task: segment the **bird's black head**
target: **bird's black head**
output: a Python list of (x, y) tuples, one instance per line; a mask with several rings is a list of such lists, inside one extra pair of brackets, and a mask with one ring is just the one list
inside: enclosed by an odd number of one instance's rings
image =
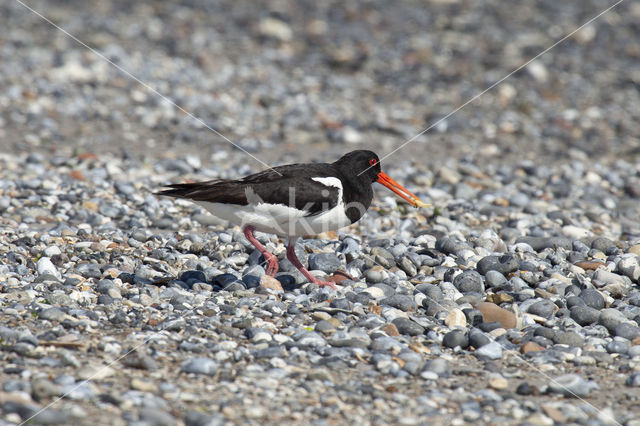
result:
[(366, 180), (372, 183), (378, 181), (378, 176), (381, 171), (380, 161), (378, 156), (374, 152), (367, 150), (355, 150), (344, 155), (334, 163), (346, 176), (357, 176), (361, 179)]

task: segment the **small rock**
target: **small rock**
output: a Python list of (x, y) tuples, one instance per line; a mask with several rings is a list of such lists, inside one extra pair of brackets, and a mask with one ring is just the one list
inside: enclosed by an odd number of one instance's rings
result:
[(340, 258), (336, 255), (332, 253), (314, 253), (309, 255), (309, 270), (319, 270), (324, 272), (327, 274), (331, 274), (338, 270), (342, 265)]
[(444, 320), (445, 324), (449, 327), (466, 327), (466, 323), (467, 323), (465, 314), (461, 310), (456, 308), (450, 311)]
[(632, 342), (636, 337), (640, 336), (640, 327), (639, 327), (627, 322), (622, 322), (615, 327), (613, 335), (618, 337), (622, 337)]
[(474, 355), (482, 360), (496, 360), (501, 358), (503, 350), (501, 345), (497, 342), (493, 341), (475, 350)]
[(585, 303), (588, 306), (595, 309), (600, 310), (604, 308), (605, 304), (604, 298), (600, 292), (594, 289), (586, 289), (582, 290), (579, 296)]
[(530, 305), (526, 312), (540, 316), (547, 319), (552, 317), (555, 312), (558, 308), (552, 301), (547, 299), (543, 299)]
[(284, 292), (284, 290), (281, 283), (275, 278), (265, 274), (260, 279), (260, 287), (268, 289), (279, 292)]
[(544, 350), (545, 348), (538, 344), (532, 341), (528, 341), (521, 346), (520, 351), (523, 355), (530, 352), (534, 352)]
[(461, 292), (464, 293), (472, 292), (477, 293), (482, 293), (484, 290), (484, 286), (483, 282), (482, 277), (478, 272), (471, 270), (466, 270), (460, 274), (455, 277), (453, 281), (454, 286)]
[(465, 331), (456, 329), (449, 332), (445, 334), (443, 340), (443, 344), (445, 347), (452, 348), (459, 347), (463, 349), (467, 348), (469, 345), (469, 339), (467, 334)]
[(498, 390), (503, 390), (508, 388), (508, 380), (503, 377), (500, 375), (496, 374), (492, 374), (489, 378), (488, 383), (491, 388)]
[(583, 379), (580, 375), (574, 374), (567, 374), (556, 378), (549, 383), (549, 391), (555, 393), (561, 394), (567, 397), (580, 398), (586, 398), (592, 390), (598, 390), (599, 386), (594, 382)]
[(502, 327), (506, 329), (515, 328), (517, 324), (517, 320), (515, 314), (492, 303), (487, 302), (483, 302), (475, 306), (482, 314), (484, 322), (496, 322), (500, 323)]
[(188, 373), (202, 374), (204, 375), (213, 376), (217, 372), (218, 368), (217, 363), (209, 358), (203, 357), (194, 358), (188, 359), (182, 362), (181, 367), (181, 372)]
[(610, 333), (614, 333), (617, 326), (622, 323), (628, 321), (626, 317), (619, 311), (617, 309), (609, 308), (601, 311), (598, 320), (598, 324), (602, 325), (608, 329)]
[(437, 374), (438, 377), (445, 378), (451, 376), (451, 368), (447, 361), (441, 358), (434, 358), (436, 359), (431, 359), (426, 362), (422, 370), (430, 372)]
[(585, 306), (575, 306), (570, 309), (570, 315), (573, 320), (578, 324), (582, 326), (586, 326), (597, 322), (600, 315), (600, 311), (589, 306), (583, 305)]
[(36, 265), (36, 270), (39, 276), (50, 275), (54, 276), (59, 279), (61, 278), (61, 275), (49, 257), (41, 257), (38, 261)]
[(398, 333), (412, 336), (416, 336), (424, 334), (425, 329), (421, 326), (408, 318), (398, 317), (393, 320), (392, 323), (396, 328)]
[(634, 387), (640, 387), (640, 372), (635, 372), (630, 375), (627, 379), (625, 383), (627, 386)]

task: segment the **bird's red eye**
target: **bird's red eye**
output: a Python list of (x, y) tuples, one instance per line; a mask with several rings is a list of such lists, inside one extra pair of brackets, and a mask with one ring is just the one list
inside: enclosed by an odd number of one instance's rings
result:
[(370, 159), (369, 162), (370, 165), (372, 166), (376, 164), (377, 162), (377, 160), (375, 159)]

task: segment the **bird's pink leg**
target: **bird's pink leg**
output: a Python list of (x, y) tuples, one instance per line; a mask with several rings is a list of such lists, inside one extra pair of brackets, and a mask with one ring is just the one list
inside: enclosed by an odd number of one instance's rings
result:
[(243, 230), (245, 236), (265, 258), (266, 264), (267, 262), (266, 274), (273, 277), (278, 271), (279, 267), (277, 257), (271, 253), (255, 238), (254, 233), (255, 229), (253, 226), (247, 225)]
[(301, 263), (297, 257), (295, 253), (295, 243), (297, 238), (289, 238), (287, 249), (287, 259), (311, 282), (316, 284), (320, 287), (328, 286), (336, 290), (336, 283), (323, 281), (317, 278), (310, 273)]

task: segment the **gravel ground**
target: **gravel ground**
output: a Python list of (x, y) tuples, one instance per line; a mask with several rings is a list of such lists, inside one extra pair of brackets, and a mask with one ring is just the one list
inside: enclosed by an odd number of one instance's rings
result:
[[(170, 181), (240, 176), (265, 167), (11, 0), (0, 6), (0, 220), (0, 424), (38, 423), (135, 425), (464, 423), (543, 424), (640, 424), (640, 30), (640, 3), (628, 1), (384, 161), (385, 171), (436, 208), (415, 211), (382, 189), (366, 217), (340, 232), (301, 239), (299, 256), (314, 272), (339, 282), (337, 292), (306, 283), (284, 257), (284, 241), (260, 232), (257, 237), (281, 259), (277, 282), (264, 278), (263, 260), (241, 233), (187, 202), (155, 198), (151, 193)], [(443, 0), (426, 2), (270, 2), (258, 7), (252, 2), (34, 2), (30, 5), (266, 163), (335, 159), (351, 149), (370, 148), (383, 156), (611, 4), (603, 1), (475, 2)]]

